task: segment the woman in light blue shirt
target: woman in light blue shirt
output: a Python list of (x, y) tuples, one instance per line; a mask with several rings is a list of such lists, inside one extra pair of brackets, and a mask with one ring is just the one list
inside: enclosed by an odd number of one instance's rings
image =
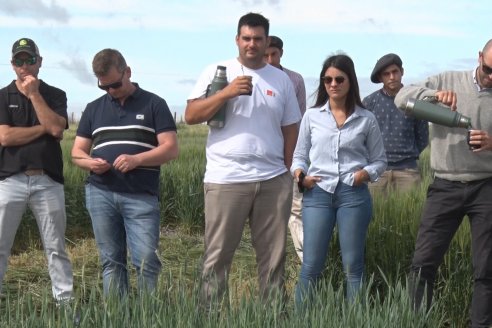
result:
[(362, 107), (358, 83), (353, 62), (347, 55), (339, 54), (327, 58), (322, 67), (316, 101), (313, 107), (308, 110), (302, 119), (291, 171), (299, 185), (299, 190), (304, 191), (302, 215), (304, 236), (304, 256), (295, 296), (297, 305), (301, 305), (312, 297), (313, 292), (324, 268), (330, 241), (336, 224), (338, 228), (343, 267), (347, 283), (346, 298), (352, 302), (361, 287), (364, 268), (364, 252), (367, 230), (372, 214), (372, 201), (366, 182), (375, 181), (384, 171), (387, 165), (384, 147), (378, 124), (373, 114)]

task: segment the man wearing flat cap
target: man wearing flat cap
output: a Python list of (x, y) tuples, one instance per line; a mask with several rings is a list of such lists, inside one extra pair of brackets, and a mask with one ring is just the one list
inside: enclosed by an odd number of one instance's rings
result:
[[(283, 42), (278, 36), (269, 36), (270, 41), (264, 56), (266, 62), (284, 71), (293, 83), (296, 96), (300, 109), (302, 115), (304, 115), (306, 108), (306, 93), (304, 79), (300, 74), (284, 67), (280, 64), (283, 53)], [(293, 192), (293, 198), (291, 210), (291, 215), (289, 219), (289, 228), (295, 249), (301, 262), (303, 258), (302, 245), (303, 247), (303, 230), (301, 214), (302, 208), (302, 195), (298, 190), (297, 183), (294, 183)]]
[(395, 96), (403, 86), (401, 81), (404, 71), (401, 58), (397, 54), (389, 53), (380, 58), (376, 63), (371, 75), (371, 82), (376, 83), (383, 83), (383, 87), (363, 99), (363, 103), (366, 108), (375, 114), (382, 134), (388, 162), (387, 170), (377, 181), (369, 184), (371, 192), (376, 193), (380, 192), (386, 194), (390, 190), (407, 191), (420, 183), (421, 177), (418, 167), (417, 161), (421, 152), (425, 149), (428, 143), (428, 123), (407, 116), (395, 106), (394, 101)]
[(49, 85), (37, 78), (43, 60), (33, 39), (23, 38), (13, 43), (11, 64), (17, 78), (0, 91), (0, 285), (4, 277), (15, 235), (27, 206), (30, 208), (36, 219), (48, 263), (48, 269), (52, 284), (52, 293), (57, 302), (65, 305), (73, 299), (73, 278), (71, 262), (65, 250), (65, 235), (66, 219), (62, 152), (60, 144), (64, 130), (68, 128), (67, 109), (67, 100), (65, 92)]

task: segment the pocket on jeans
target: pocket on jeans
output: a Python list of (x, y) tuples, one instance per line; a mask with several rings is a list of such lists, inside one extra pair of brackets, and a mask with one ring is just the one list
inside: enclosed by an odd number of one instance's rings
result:
[(343, 198), (343, 203), (349, 203), (355, 206), (357, 206), (365, 202), (370, 201), (370, 194), (367, 185), (363, 184), (358, 186), (351, 186), (344, 184), (339, 193), (339, 196)]

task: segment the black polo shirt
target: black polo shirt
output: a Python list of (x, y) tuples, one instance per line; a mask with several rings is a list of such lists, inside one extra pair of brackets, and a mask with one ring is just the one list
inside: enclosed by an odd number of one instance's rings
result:
[[(117, 100), (106, 94), (87, 105), (80, 120), (77, 132), (77, 136), (92, 140), (92, 146), (91, 157), (102, 158), (112, 164), (120, 154), (127, 154), (132, 155), (148, 151), (158, 146), (157, 135), (163, 132), (176, 131), (176, 125), (167, 104), (164, 99), (152, 93), (139, 88), (137, 83), (133, 83), (137, 88), (125, 101), (123, 107)], [(103, 174), (91, 174), (88, 178), (88, 182), (101, 189), (115, 192), (136, 193), (147, 193), (158, 196), (159, 190), (160, 166), (153, 167), (139, 167), (126, 173), (121, 172), (112, 168)]]
[[(10, 176), (24, 171), (28, 169), (43, 169), (54, 180), (60, 183), (64, 183), (63, 174), (63, 163), (61, 147), (59, 140), (50, 135), (46, 134), (24, 145), (6, 147), (0, 146), (0, 180)], [(28, 127), (40, 124), (33, 106), (30, 100), (18, 91), (14, 81), (6, 87), (0, 89), (0, 125), (8, 125), (12, 127)], [(55, 112), (66, 119), (68, 129), (67, 104), (67, 97), (63, 90), (50, 86), (41, 80), (39, 88), (40, 93), (49, 107)]]

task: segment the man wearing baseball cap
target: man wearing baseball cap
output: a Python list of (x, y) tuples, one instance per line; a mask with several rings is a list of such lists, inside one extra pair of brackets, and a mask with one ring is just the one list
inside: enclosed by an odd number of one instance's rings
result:
[(11, 64), (17, 78), (0, 91), (0, 285), (3, 280), (15, 235), (27, 205), (36, 218), (48, 263), (48, 269), (52, 284), (52, 293), (59, 304), (64, 304), (73, 299), (73, 278), (71, 262), (65, 250), (65, 235), (66, 219), (62, 152), (60, 144), (64, 130), (68, 128), (67, 109), (67, 100), (65, 92), (37, 78), (42, 62), (38, 47), (32, 39), (22, 38), (13, 43)]
[(420, 183), (421, 177), (418, 167), (417, 161), (421, 152), (425, 149), (428, 143), (428, 126), (427, 122), (408, 117), (394, 105), (395, 96), (403, 86), (402, 79), (404, 71), (401, 58), (392, 52), (380, 58), (376, 63), (371, 75), (371, 82), (376, 83), (383, 83), (383, 87), (363, 99), (363, 103), (366, 108), (375, 114), (382, 134), (388, 162), (387, 170), (377, 181), (369, 184), (369, 188), (373, 192), (387, 193), (390, 189), (402, 191), (407, 191)]
[(12, 48), (12, 58), (15, 58), (18, 54), (22, 53), (26, 53), (32, 57), (40, 57), (39, 49), (33, 40), (26, 38), (22, 38), (15, 42)]

